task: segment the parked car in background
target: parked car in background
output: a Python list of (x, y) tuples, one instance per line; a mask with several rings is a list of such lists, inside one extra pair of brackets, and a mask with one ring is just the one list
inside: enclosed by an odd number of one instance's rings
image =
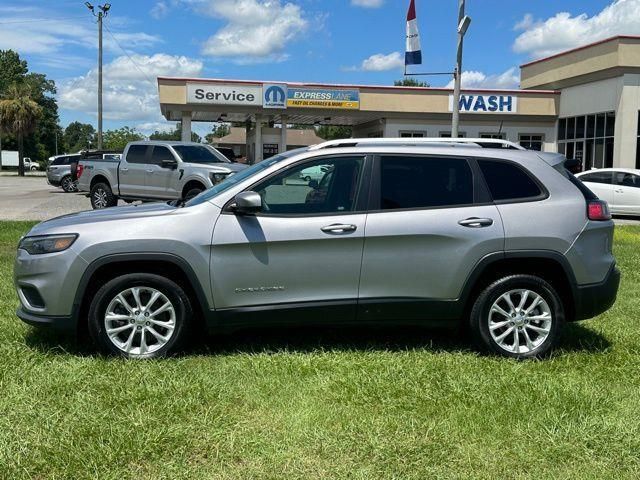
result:
[(640, 170), (636, 169), (617, 168), (591, 169), (576, 176), (583, 182), (600, 198), (608, 202), (612, 214), (621, 215), (625, 215), (640, 216)]
[(80, 157), (72, 160), (71, 164), (71, 175), (73, 180), (77, 186), (78, 175), (77, 177), (78, 169), (78, 164), (80, 160), (84, 160), (88, 161), (93, 160), (120, 160), (123, 152), (112, 150), (89, 150), (81, 152)]
[(77, 162), (81, 155), (79, 154), (63, 154), (65, 155), (60, 155), (49, 157), (49, 164), (47, 168), (47, 181), (51, 186), (60, 187), (66, 192), (73, 192), (77, 191), (77, 182), (74, 181), (71, 165)]
[(328, 171), (330, 167), (324, 166), (315, 166), (311, 167), (301, 170), (299, 175), (300, 179), (308, 182), (313, 181), (320, 182)]
[(77, 172), (79, 191), (88, 192), (93, 209), (99, 209), (115, 206), (119, 198), (127, 201), (188, 200), (247, 166), (233, 163), (211, 146), (190, 142), (152, 141), (129, 142), (124, 151), (121, 160), (102, 160), (80, 161)]
[[(417, 139), (382, 141), (350, 139), (343, 144), (335, 141), (277, 155), (230, 176), (186, 203), (168, 202), (68, 215), (39, 224), (21, 239), (13, 273), (21, 305), (17, 315), (29, 324), (74, 329), (83, 326), (103, 351), (132, 358), (155, 358), (177, 351), (199, 321), (210, 327), (292, 322), (333, 324), (410, 323), (468, 328), (482, 349), (512, 358), (540, 357), (550, 352), (559, 340), (564, 322), (591, 318), (608, 309), (615, 301), (620, 278), (612, 252), (614, 226), (606, 204), (565, 169), (563, 155), (511, 149), (478, 148), (449, 142), (422, 144)], [(183, 145), (139, 143), (129, 145), (119, 170), (139, 164), (184, 168), (177, 157)], [(323, 179), (301, 186), (301, 171), (325, 166)], [(156, 157), (153, 150), (165, 147)]]

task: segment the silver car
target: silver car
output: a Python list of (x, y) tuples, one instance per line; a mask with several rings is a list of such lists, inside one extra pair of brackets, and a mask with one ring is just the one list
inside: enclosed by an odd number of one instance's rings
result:
[[(15, 266), (15, 283), (21, 304), (17, 316), (31, 325), (75, 329), (84, 324), (101, 350), (126, 357), (153, 358), (176, 352), (195, 328), (295, 322), (333, 324), (410, 323), (468, 327), (480, 348), (514, 358), (540, 357), (552, 351), (564, 322), (590, 318), (608, 309), (615, 301), (620, 277), (612, 252), (613, 223), (606, 205), (564, 168), (564, 156), (511, 149), (480, 148), (472, 144), (375, 141), (350, 139), (344, 144), (323, 144), (273, 157), (235, 174), (182, 205), (162, 203), (120, 207), (65, 216), (38, 224), (20, 241)], [(300, 182), (300, 172), (311, 167), (327, 167), (322, 181)]]
[(51, 186), (60, 187), (67, 193), (77, 191), (77, 181), (74, 180), (71, 170), (71, 165), (76, 163), (80, 160), (81, 156), (80, 154), (67, 154), (50, 157), (49, 160), (49, 164), (46, 170), (47, 176), (47, 181)]

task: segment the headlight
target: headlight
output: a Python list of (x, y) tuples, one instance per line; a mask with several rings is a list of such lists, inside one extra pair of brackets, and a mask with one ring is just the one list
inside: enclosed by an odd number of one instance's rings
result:
[(26, 237), (22, 238), (18, 246), (18, 249), (22, 249), (33, 255), (59, 252), (67, 249), (74, 243), (78, 236), (77, 234), (61, 234), (59, 235), (47, 235)]
[(226, 179), (229, 174), (227, 173), (210, 173), (210, 179), (214, 186), (215, 185), (221, 182), (225, 179)]

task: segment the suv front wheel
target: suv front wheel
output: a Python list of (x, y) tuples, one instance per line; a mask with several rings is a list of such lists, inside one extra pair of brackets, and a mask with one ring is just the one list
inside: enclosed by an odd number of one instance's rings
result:
[(108, 282), (95, 294), (89, 309), (89, 333), (102, 350), (108, 353), (131, 358), (157, 358), (166, 356), (176, 351), (186, 338), (193, 311), (188, 297), (180, 286), (165, 277), (153, 274), (139, 273), (120, 276)]
[(480, 347), (501, 355), (518, 359), (543, 357), (550, 352), (557, 342), (564, 319), (564, 311), (562, 303), (556, 291), (549, 283), (538, 277), (530, 275), (512, 275), (493, 282), (479, 295), (472, 308), (470, 321), (475, 338)]

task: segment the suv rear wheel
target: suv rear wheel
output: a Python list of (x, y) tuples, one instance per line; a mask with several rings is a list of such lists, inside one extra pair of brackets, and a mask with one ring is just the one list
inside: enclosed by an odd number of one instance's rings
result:
[(528, 275), (514, 275), (499, 279), (487, 287), (478, 297), (474, 304), (471, 314), (471, 326), (476, 340), (480, 347), (501, 355), (514, 358), (541, 358), (548, 354), (557, 342), (564, 319), (564, 311), (562, 303), (555, 289), (548, 283), (539, 277)]
[(67, 175), (61, 179), (61, 183), (60, 184), (63, 190), (68, 193), (77, 191), (77, 183), (72, 180), (71, 175)]
[(108, 353), (131, 358), (156, 358), (163, 357), (176, 351), (186, 338), (190, 320), (193, 314), (189, 298), (179, 286), (165, 277), (153, 274), (140, 273), (123, 275), (106, 283), (95, 295), (89, 308), (89, 333), (102, 350)]
[(90, 194), (90, 198), (91, 204), (93, 209), (101, 209), (116, 206), (117, 204), (117, 199), (113, 193), (110, 187), (105, 183), (100, 182), (95, 184), (91, 189)]

